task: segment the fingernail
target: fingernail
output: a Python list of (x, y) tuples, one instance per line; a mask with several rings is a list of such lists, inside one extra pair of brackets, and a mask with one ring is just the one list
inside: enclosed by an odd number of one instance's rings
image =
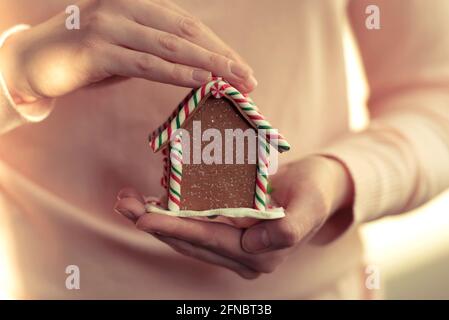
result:
[(130, 211), (126, 209), (119, 208), (115, 208), (115, 211), (118, 213), (131, 220), (135, 220), (136, 218), (134, 214)]
[(192, 73), (192, 78), (196, 81), (203, 83), (210, 81), (212, 77), (211, 73), (207, 71), (198, 69), (194, 69)]
[(117, 195), (117, 200), (121, 200), (123, 197), (123, 193), (125, 192), (123, 189), (119, 191)]
[(182, 23), (181, 26), (182, 31), (187, 35), (193, 37), (199, 34), (200, 28), (198, 27), (198, 23), (197, 23), (193, 20), (189, 18), (185, 18)]
[(252, 271), (246, 270), (242, 270), (241, 272), (240, 270), (240, 275), (244, 278), (250, 280), (257, 279), (260, 275), (261, 274)]
[(258, 83), (258, 82), (252, 74), (247, 81), (246, 80), (245, 87), (250, 91), (251, 91), (257, 87)]
[(269, 236), (265, 228), (255, 228), (253, 229), (249, 229), (245, 234), (243, 240), (243, 246), (246, 251), (251, 252), (257, 252), (261, 251), (270, 247), (271, 243)]
[(232, 61), (230, 63), (230, 69), (231, 71), (236, 77), (244, 79), (248, 78), (251, 74), (251, 69), (248, 67), (242, 64)]

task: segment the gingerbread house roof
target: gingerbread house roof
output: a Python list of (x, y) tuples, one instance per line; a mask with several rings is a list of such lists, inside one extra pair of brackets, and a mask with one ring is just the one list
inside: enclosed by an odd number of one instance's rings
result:
[(182, 127), (186, 121), (201, 104), (200, 103), (203, 99), (207, 98), (211, 95), (217, 98), (225, 97), (234, 102), (237, 109), (248, 122), (256, 129), (264, 129), (267, 141), (280, 152), (284, 152), (290, 150), (290, 145), (280, 133), (274, 128), (271, 125), (259, 111), (255, 103), (247, 96), (241, 93), (227, 82), (221, 78), (214, 78), (199, 88), (193, 90), (187, 95), (170, 116), (159, 128), (152, 132), (149, 138), (152, 150), (156, 152), (164, 148), (168, 143), (173, 132)]

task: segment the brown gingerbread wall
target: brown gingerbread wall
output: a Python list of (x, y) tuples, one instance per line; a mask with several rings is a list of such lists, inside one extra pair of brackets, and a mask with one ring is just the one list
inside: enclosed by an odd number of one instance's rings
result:
[[(224, 164), (224, 155), (222, 159), (223, 164), (193, 164), (192, 153), (190, 151), (190, 164), (183, 164), (183, 174), (181, 186), (181, 210), (203, 210), (221, 208), (239, 208), (244, 207), (253, 208), (257, 165), (248, 163), (249, 154), (245, 151), (244, 158), (244, 164)], [(210, 128), (214, 128), (220, 131), (222, 136), (222, 145), (225, 146), (225, 129), (235, 129), (239, 128), (244, 131), (251, 127), (247, 121), (240, 113), (232, 102), (226, 98), (217, 99), (210, 97), (200, 103), (204, 105), (199, 107), (183, 127), (190, 132), (191, 144), (190, 150), (193, 150), (193, 121), (201, 121), (201, 131)], [(201, 142), (202, 150), (209, 143), (207, 142)], [(245, 139), (245, 150), (248, 151), (247, 144)], [(234, 150), (236, 150), (235, 141), (234, 143)]]

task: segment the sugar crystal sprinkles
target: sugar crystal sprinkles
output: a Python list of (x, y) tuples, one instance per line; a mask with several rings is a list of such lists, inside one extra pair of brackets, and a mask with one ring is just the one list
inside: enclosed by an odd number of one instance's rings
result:
[[(213, 78), (213, 80), (190, 92), (182, 101), (170, 116), (167, 121), (150, 135), (150, 146), (154, 152), (164, 150), (164, 175), (161, 182), (167, 191), (167, 204), (168, 210), (163, 209), (163, 204), (159, 209), (168, 214), (181, 216), (190, 215), (206, 216), (225, 215), (233, 215), (258, 217), (262, 219), (269, 219), (273, 216), (280, 217), (279, 208), (272, 208), (269, 204), (269, 195), (268, 172), (270, 145), (280, 153), (290, 150), (290, 146), (284, 137), (278, 133), (262, 115), (253, 101), (247, 96), (242, 94), (226, 81), (220, 78)], [(233, 129), (253, 128), (265, 134), (257, 136), (257, 156), (253, 165), (246, 159), (244, 164), (190, 163), (190, 150), (183, 150), (185, 146), (181, 140), (178, 133), (184, 130), (191, 134), (193, 120), (201, 120), (202, 130), (213, 128), (221, 134), (226, 128)], [(204, 146), (204, 141), (200, 141), (201, 148), (207, 149), (208, 145)], [(216, 156), (214, 148), (209, 155)], [(233, 150), (235, 158), (237, 152)]]

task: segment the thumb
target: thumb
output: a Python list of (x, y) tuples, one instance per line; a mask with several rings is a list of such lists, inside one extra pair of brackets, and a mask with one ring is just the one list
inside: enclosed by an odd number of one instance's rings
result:
[(242, 238), (242, 248), (246, 251), (250, 253), (255, 253), (264, 251), (271, 247), (271, 240), (269, 236), (265, 226), (259, 226), (248, 229), (243, 233)]
[(246, 230), (242, 236), (242, 248), (249, 253), (258, 253), (292, 247), (296, 245), (305, 237), (307, 232), (303, 232), (309, 228), (299, 226), (301, 223), (294, 223), (291, 217), (287, 216), (277, 220), (267, 221), (256, 225)]

